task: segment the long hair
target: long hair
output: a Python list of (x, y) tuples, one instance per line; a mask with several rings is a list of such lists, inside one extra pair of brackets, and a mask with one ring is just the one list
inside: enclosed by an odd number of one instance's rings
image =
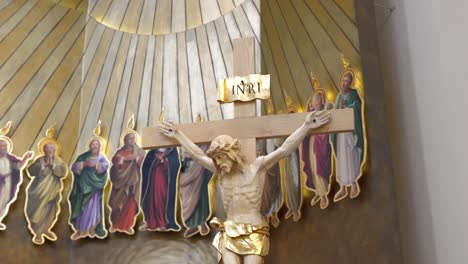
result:
[[(232, 160), (237, 168), (241, 170), (244, 168), (245, 161), (245, 157), (241, 154), (239, 141), (237, 139), (233, 139), (231, 136), (225, 135), (220, 135), (213, 140), (207, 152), (207, 156), (213, 159), (219, 154), (223, 153), (230, 159)], [(220, 171), (215, 161), (214, 164), (217, 171)]]

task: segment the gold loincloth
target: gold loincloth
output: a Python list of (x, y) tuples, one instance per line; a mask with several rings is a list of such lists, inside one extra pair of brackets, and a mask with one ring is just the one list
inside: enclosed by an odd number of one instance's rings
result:
[(223, 248), (225, 248), (239, 255), (258, 255), (263, 257), (267, 255), (269, 251), (269, 226), (261, 225), (237, 224), (231, 221), (227, 221), (223, 223), (216, 218), (213, 218), (210, 222), (211, 226), (219, 230), (214, 239), (212, 244), (218, 251), (218, 263), (221, 259), (222, 255), (221, 255)]

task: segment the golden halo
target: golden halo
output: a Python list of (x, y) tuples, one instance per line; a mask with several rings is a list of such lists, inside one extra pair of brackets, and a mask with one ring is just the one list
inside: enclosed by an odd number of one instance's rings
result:
[(53, 144), (55, 147), (55, 154), (56, 156), (60, 156), (61, 151), (61, 147), (60, 146), (56, 140), (52, 138), (44, 138), (40, 140), (38, 144), (38, 150), (41, 155), (45, 155), (44, 148), (47, 144)]
[(349, 68), (344, 71), (343, 72), (340, 77), (340, 91), (341, 89), (341, 83), (345, 75), (349, 74), (347, 73), (351, 74), (352, 78), (352, 83), (351, 81), (350, 87), (354, 87), (353, 86), (355, 82), (355, 75), (354, 70)]
[(89, 147), (93, 141), (97, 140), (100, 144), (100, 152), (104, 153), (105, 152), (106, 144), (106, 140), (103, 138), (99, 136), (94, 136), (90, 138), (87, 142), (88, 149)]
[(121, 147), (124, 146), (124, 140), (125, 136), (129, 135), (130, 134), (134, 134), (135, 136), (135, 141), (137, 145), (141, 145), (141, 139), (139, 135), (136, 131), (132, 130), (128, 130), (126, 131), (121, 135), (120, 140), (120, 145)]
[(326, 90), (322, 88), (318, 88), (320, 89), (316, 89), (313, 94), (312, 96), (312, 100), (314, 96), (315, 98), (315, 95), (320, 94), (322, 94), (322, 103), (325, 105), (327, 97)]
[(10, 153), (13, 151), (13, 144), (12, 140), (8, 137), (4, 136), (0, 136), (0, 141), (2, 140), (7, 142), (8, 148), (7, 152)]

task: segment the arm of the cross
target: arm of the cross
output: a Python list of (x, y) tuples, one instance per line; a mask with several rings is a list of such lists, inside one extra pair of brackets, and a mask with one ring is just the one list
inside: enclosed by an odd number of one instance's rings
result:
[(287, 138), (284, 142), (279, 148), (265, 156), (262, 156), (256, 159), (260, 166), (263, 166), (265, 170), (269, 169), (280, 160), (291, 154), (303, 141), (306, 136), (311, 132), (318, 129), (329, 122), (330, 114), (327, 112), (319, 112), (307, 113), (309, 114), (305, 122), (290, 135)]
[[(216, 137), (224, 134), (239, 139), (243, 139), (254, 138), (261, 139), (281, 137), (287, 137), (303, 124), (305, 119), (309, 113), (297, 113), (291, 114), (274, 115), (257, 117), (249, 117), (226, 120), (211, 121), (200, 123), (182, 124), (178, 125), (178, 129), (184, 132), (191, 141), (197, 144), (210, 142)], [(354, 130), (354, 118), (352, 109), (342, 109), (338, 110), (331, 110), (331, 121), (326, 125), (310, 132), (312, 134), (337, 133), (346, 132), (350, 132)], [(160, 133), (157, 127), (143, 128), (143, 148), (148, 149), (166, 147), (173, 147), (181, 145), (176, 140), (167, 137)]]

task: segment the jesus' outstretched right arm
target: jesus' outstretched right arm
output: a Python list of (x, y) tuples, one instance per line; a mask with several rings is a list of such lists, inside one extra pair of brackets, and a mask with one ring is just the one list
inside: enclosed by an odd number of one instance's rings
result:
[(204, 167), (213, 172), (215, 172), (215, 167), (213, 162), (211, 158), (210, 158), (195, 144), (181, 131), (176, 128), (172, 123), (167, 122), (163, 122), (158, 125), (159, 130), (165, 135), (169, 137), (177, 140), (182, 146), (190, 155), (190, 156)]

